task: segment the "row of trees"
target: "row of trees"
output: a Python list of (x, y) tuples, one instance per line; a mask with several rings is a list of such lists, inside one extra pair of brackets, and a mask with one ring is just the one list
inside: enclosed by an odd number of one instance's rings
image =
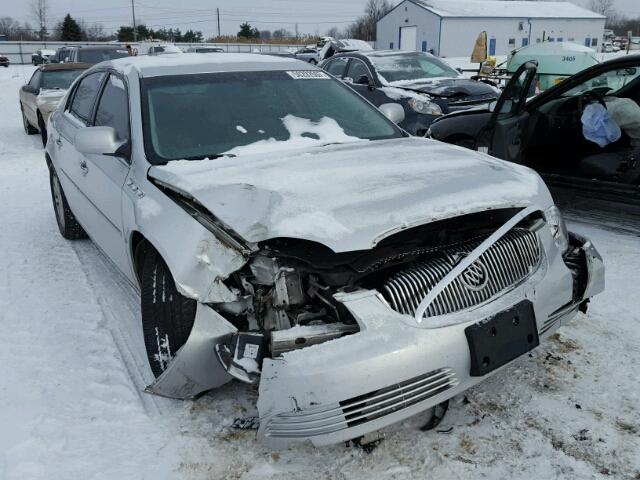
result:
[[(374, 41), (376, 37), (376, 28), (377, 22), (391, 10), (393, 6), (389, 0), (368, 0), (364, 10), (364, 13), (342, 31), (335, 27), (331, 28), (326, 32), (326, 36), (337, 38), (352, 38), (370, 41)], [(283, 28), (271, 32), (270, 30), (259, 30), (245, 21), (240, 27), (237, 37), (241, 39), (266, 40), (277, 39), (291, 39), (304, 40), (306, 36), (301, 37)]]
[[(157, 29), (149, 28), (144, 24), (136, 26), (137, 40), (153, 39), (174, 42), (196, 43), (203, 42), (204, 38), (201, 31), (195, 31), (190, 29), (182, 33), (179, 28), (165, 28)], [(130, 26), (121, 26), (118, 30), (115, 36), (119, 42), (130, 42), (134, 41), (134, 29)]]

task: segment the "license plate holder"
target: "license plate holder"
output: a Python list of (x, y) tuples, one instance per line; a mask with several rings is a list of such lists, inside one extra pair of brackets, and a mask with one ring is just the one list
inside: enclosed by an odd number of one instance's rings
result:
[(482, 376), (508, 363), (514, 359), (530, 351), (539, 345), (539, 339), (535, 314), (532, 303), (527, 299), (514, 306), (465, 329), (466, 335), (471, 356), (470, 376)]

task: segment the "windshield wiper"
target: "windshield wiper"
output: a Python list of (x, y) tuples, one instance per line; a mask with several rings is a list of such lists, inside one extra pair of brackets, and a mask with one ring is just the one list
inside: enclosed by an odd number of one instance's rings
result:
[(211, 154), (197, 155), (194, 156), (184, 157), (185, 160), (202, 160), (206, 159), (211, 160), (219, 158), (224, 157), (232, 158), (237, 156), (238, 155), (227, 153), (215, 153)]

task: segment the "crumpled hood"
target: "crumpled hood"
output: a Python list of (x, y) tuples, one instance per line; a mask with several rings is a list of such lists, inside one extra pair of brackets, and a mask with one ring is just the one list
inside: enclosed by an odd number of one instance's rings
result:
[(392, 85), (399, 87), (422, 92), (436, 96), (447, 97), (482, 97), (490, 95), (496, 98), (500, 95), (495, 90), (495, 89), (485, 83), (463, 78), (439, 78), (426, 81), (400, 85)]
[(530, 169), (462, 148), (423, 138), (405, 138), (384, 141), (358, 142), (351, 144), (196, 161), (172, 161), (166, 165), (150, 167), (149, 176), (189, 194), (195, 198), (219, 219), (249, 242), (257, 242), (276, 237), (295, 237), (319, 242), (338, 252), (371, 248), (383, 238), (404, 228), (487, 209), (528, 206), (534, 204), (544, 208), (552, 204), (548, 190), (538, 175)]

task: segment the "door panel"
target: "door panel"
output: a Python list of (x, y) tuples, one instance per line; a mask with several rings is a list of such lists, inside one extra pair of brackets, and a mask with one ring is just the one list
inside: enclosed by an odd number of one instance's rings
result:
[[(537, 64), (533, 62), (527, 62), (519, 67), (507, 84), (503, 92), (496, 103), (488, 128), (488, 132), (482, 132), (479, 137), (478, 146), (488, 148), (490, 153), (499, 158), (517, 163), (522, 163), (522, 155), (526, 145), (529, 115), (525, 110), (526, 102), (537, 71)], [(482, 145), (486, 141), (489, 145)]]
[(57, 151), (56, 158), (56, 168), (63, 188), (71, 209), (79, 222), (92, 238), (91, 222), (96, 213), (86, 194), (86, 186), (84, 182), (84, 174), (81, 164), (81, 158), (74, 145), (76, 133), (90, 124), (94, 104), (100, 87), (105, 76), (105, 72), (99, 72), (85, 76), (80, 80), (67, 109), (57, 118), (57, 133), (53, 140)]

